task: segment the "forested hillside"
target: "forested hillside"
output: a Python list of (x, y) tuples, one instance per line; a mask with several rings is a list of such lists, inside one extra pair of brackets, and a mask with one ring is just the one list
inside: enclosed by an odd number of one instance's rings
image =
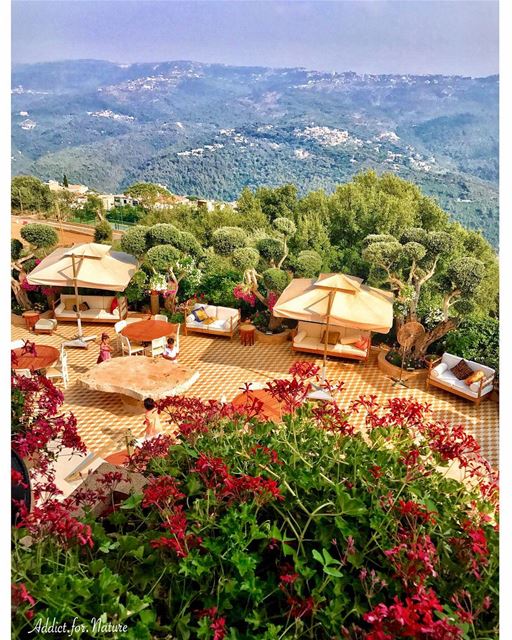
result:
[(290, 182), (297, 184), (301, 194), (320, 188), (331, 191), (363, 169), (390, 171), (421, 186), (425, 192), (436, 197), (443, 208), (468, 227), (482, 230), (496, 247), (498, 243), (498, 77), (479, 78), (435, 76), (359, 75), (352, 73), (327, 73), (307, 70), (236, 67), (185, 62), (121, 65), (108, 62), (86, 60), (14, 66), (12, 81), (12, 165), (14, 174), (30, 173), (43, 179), (60, 178), (65, 172), (71, 182), (81, 182), (101, 191), (118, 191), (139, 180), (162, 183), (173, 192), (227, 200), (235, 199), (243, 187), (274, 186)]

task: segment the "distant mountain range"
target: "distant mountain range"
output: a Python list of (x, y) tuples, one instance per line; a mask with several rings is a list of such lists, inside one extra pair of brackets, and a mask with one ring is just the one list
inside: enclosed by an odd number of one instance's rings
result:
[(60, 179), (65, 172), (70, 182), (80, 182), (102, 191), (115, 192), (138, 180), (162, 183), (175, 193), (227, 200), (236, 199), (242, 188), (294, 182), (302, 193), (319, 188), (330, 190), (365, 168), (393, 172), (420, 185), (426, 193), (436, 196), (442, 206), (466, 226), (479, 229), (496, 245), (498, 240), (498, 76), (479, 78), (455, 76), (375, 75), (320, 72), (297, 68), (238, 67), (182, 61), (153, 64), (121, 64), (91, 60), (14, 65), (12, 75), (12, 173), (29, 173), (44, 179)]

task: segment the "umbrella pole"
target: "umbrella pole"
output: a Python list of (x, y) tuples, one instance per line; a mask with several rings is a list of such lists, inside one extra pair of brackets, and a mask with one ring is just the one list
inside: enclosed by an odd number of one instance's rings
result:
[(95, 340), (97, 336), (89, 336), (85, 337), (83, 334), (81, 319), (81, 314), (79, 304), (78, 281), (78, 274), (76, 266), (75, 255), (71, 254), (72, 261), (73, 279), (75, 294), (75, 300), (77, 320), (78, 330), (78, 337), (72, 340), (64, 343), (64, 347), (79, 348), (88, 348), (87, 341)]
[(322, 369), (322, 382), (324, 382), (326, 378), (327, 349), (329, 333), (330, 321), (330, 317), (333, 301), (334, 291), (330, 290), (329, 295), (328, 306), (326, 318), (326, 326), (324, 344), (323, 366)]

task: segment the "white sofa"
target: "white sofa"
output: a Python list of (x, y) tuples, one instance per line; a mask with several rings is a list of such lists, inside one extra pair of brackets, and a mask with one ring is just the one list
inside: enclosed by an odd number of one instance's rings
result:
[(495, 372), (492, 368), (485, 366), (469, 360), (465, 360), (468, 366), (474, 371), (480, 370), (484, 372), (484, 378), (468, 386), (464, 380), (459, 380), (451, 371), (461, 360), (460, 356), (445, 353), (442, 357), (434, 361), (429, 362), (429, 369), (426, 382), (427, 388), (434, 386), (450, 392), (479, 404), (481, 399), (489, 395), (493, 389), (493, 383)]
[[(191, 332), (197, 332), (212, 335), (217, 335), (233, 337), (237, 330), (240, 322), (240, 310), (217, 306), (201, 304), (195, 304), (191, 309), (189, 314), (186, 317), (184, 334), (187, 335)], [(208, 324), (197, 321), (192, 312), (202, 308), (210, 318), (214, 318), (214, 321)]]
[[(118, 307), (111, 314), (110, 309), (115, 296), (83, 295), (79, 295), (79, 303), (86, 302), (89, 306), (88, 310), (81, 311), (81, 318), (83, 322), (106, 323), (115, 323), (125, 318), (128, 310), (127, 305), (127, 301), (125, 296), (118, 298)], [(76, 302), (76, 297), (72, 294), (62, 294), (56, 302), (54, 309), (54, 314), (56, 319), (62, 321), (76, 321), (76, 312), (72, 309)]]
[[(327, 344), (327, 355), (332, 356), (354, 359), (364, 361), (368, 359), (371, 347), (371, 332), (329, 324), (329, 333), (338, 332), (340, 335), (337, 344)], [(323, 355), (325, 346), (321, 339), (326, 328), (325, 324), (306, 322), (299, 321), (297, 329), (292, 344), (293, 351), (301, 351)], [(363, 338), (368, 338), (368, 345), (366, 349), (360, 349), (354, 346), (354, 343)]]

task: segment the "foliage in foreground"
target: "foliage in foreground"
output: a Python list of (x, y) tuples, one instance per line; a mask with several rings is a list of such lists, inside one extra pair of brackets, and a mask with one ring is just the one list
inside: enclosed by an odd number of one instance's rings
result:
[[(162, 400), (158, 408), (179, 430), (179, 441), (163, 435), (137, 448), (128, 465), (149, 479), (141, 495), (133, 495), (120, 504), (114, 503), (100, 518), (75, 519), (71, 499), (59, 503), (50, 497), (14, 529), (14, 637), (20, 637), (40, 618), (74, 619), (90, 631), (90, 620), (101, 611), (108, 622), (128, 624), (128, 632), (111, 636), (132, 639), (180, 637), (208, 639), (365, 638), (371, 640), (497, 638), (497, 486), (493, 473), (478, 452), (478, 443), (461, 428), (434, 421), (427, 407), (409, 399), (394, 399), (380, 406), (375, 397), (358, 398), (345, 413), (334, 403), (315, 405), (304, 401), (319, 370), (309, 363), (295, 363), (289, 380), (275, 380), (266, 385), (285, 413), (282, 425), (267, 421), (258, 399), (236, 409), (230, 404), (179, 397)], [(84, 493), (78, 500), (84, 509), (102, 494), (114, 495), (121, 474), (104, 475), (99, 493)], [(448, 467), (459, 464), (472, 488), (445, 476)], [(352, 424), (357, 414), (366, 422), (366, 436), (354, 432)]]

